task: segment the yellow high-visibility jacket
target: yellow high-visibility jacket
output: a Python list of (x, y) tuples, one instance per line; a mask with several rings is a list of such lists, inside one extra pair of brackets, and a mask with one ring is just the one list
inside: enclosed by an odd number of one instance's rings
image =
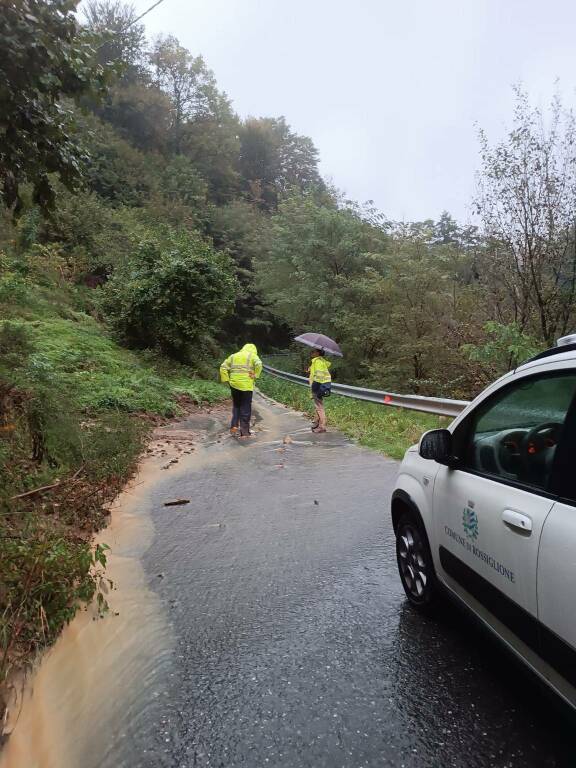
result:
[(252, 391), (254, 388), (254, 379), (258, 378), (262, 370), (262, 363), (257, 353), (257, 349), (254, 344), (248, 343), (243, 346), (241, 350), (229, 356), (220, 366), (220, 378), (222, 382), (227, 382), (235, 389), (242, 391)]
[(331, 382), (331, 375), (329, 371), (331, 364), (332, 363), (323, 357), (319, 356), (312, 359), (309, 371), (309, 383), (311, 384), (315, 382), (322, 384)]

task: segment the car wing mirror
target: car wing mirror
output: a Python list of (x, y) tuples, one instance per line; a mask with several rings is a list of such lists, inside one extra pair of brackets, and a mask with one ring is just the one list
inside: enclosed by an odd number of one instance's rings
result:
[(446, 429), (437, 429), (426, 432), (422, 436), (419, 444), (418, 451), (420, 456), (425, 459), (434, 460), (439, 463), (449, 466), (454, 463), (452, 433)]

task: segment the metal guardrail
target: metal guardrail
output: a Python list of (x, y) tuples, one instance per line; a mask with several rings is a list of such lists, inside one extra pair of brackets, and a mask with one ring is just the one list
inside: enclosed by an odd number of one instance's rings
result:
[[(454, 417), (458, 415), (469, 405), (468, 401), (400, 394), (375, 390), (332, 382), (332, 393), (339, 395), (382, 405), (407, 409), (449, 417)], [(274, 368), (268, 365), (262, 366), (266, 372), (273, 376), (284, 379), (303, 386), (309, 386), (308, 378)]]

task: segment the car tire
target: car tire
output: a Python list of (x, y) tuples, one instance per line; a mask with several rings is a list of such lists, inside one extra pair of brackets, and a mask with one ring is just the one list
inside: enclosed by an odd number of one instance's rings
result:
[(402, 584), (407, 597), (412, 606), (423, 613), (433, 613), (438, 604), (439, 592), (433, 563), (426, 531), (419, 517), (414, 513), (407, 511), (401, 515), (396, 530), (396, 551), (398, 568)]

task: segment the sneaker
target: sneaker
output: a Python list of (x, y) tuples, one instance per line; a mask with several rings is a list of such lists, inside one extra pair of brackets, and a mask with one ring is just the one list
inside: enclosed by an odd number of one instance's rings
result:
[(231, 427), (230, 429), (230, 433), (232, 436), (236, 436), (238, 434), (239, 430), (239, 428), (237, 427)]

